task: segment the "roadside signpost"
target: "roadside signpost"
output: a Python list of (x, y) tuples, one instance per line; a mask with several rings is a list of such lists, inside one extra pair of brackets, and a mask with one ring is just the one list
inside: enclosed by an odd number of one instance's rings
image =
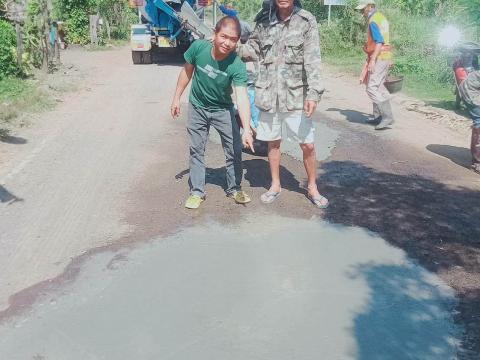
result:
[(346, 4), (346, 0), (324, 0), (324, 5), (327, 5), (328, 7), (328, 25), (330, 25), (331, 19), (331, 7), (334, 6), (345, 6)]

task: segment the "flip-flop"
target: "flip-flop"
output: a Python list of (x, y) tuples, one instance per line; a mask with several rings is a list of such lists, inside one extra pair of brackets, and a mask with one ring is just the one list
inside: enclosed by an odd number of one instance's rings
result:
[[(324, 209), (328, 208), (329, 204), (329, 202), (327, 198), (321, 195), (316, 196), (314, 197), (309, 194), (307, 196), (310, 201), (318, 208), (320, 209)], [(326, 204), (325, 202), (326, 199)]]
[(260, 198), (263, 203), (265, 204), (269, 204), (274, 202), (281, 193), (282, 192), (275, 192), (269, 191), (263, 194), (262, 194)]

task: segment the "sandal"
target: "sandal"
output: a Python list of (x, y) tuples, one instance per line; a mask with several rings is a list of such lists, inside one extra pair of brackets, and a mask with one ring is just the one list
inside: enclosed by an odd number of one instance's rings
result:
[(480, 163), (474, 163), (473, 165), (472, 163), (471, 170), (478, 174), (480, 174)]
[(308, 194), (307, 197), (317, 208), (321, 209), (325, 209), (329, 206), (329, 202), (327, 198), (321, 195), (315, 196), (315, 197)]
[(282, 191), (278, 192), (269, 191), (263, 194), (262, 194), (260, 198), (263, 203), (265, 204), (269, 204), (274, 202), (281, 193), (281, 192)]

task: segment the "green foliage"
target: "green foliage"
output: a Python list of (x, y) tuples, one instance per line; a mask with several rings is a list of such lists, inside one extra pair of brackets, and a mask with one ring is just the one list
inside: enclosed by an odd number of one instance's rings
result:
[(461, 6), (463, 6), (466, 11), (468, 12), (469, 16), (474, 21), (478, 24), (480, 23), (480, 0), (460, 0), (459, 2)]
[(14, 29), (11, 24), (3, 20), (0, 20), (0, 80), (6, 76), (14, 74), (18, 71), (16, 63), (16, 37)]
[(130, 25), (136, 21), (136, 15), (133, 9), (129, 8), (128, 1), (124, 0), (56, 0), (54, 8), (54, 14), (55, 18), (66, 21), (66, 28), (67, 42), (79, 44), (87, 44), (89, 41), (89, 15), (94, 14), (99, 14), (104, 21), (104, 25), (100, 34), (100, 42), (105, 43), (106, 39), (112, 38), (115, 39), (126, 39), (129, 37)]
[(241, 18), (246, 20), (247, 21), (253, 21), (253, 20), (256, 15), (260, 10), (261, 9), (263, 0), (238, 0), (235, 4), (235, 6), (240, 13), (241, 14)]
[(98, 12), (103, 19), (107, 22), (110, 27), (110, 37), (106, 33), (108, 27), (104, 26), (104, 32), (103, 37), (108, 37), (120, 40), (124, 40), (129, 38), (131, 24), (137, 22), (137, 15), (134, 9), (131, 9), (128, 5), (127, 1), (109, 0), (97, 0), (97, 6)]
[(22, 72), (28, 74), (32, 67), (41, 67), (43, 60), (43, 53), (42, 38), (44, 34), (42, 15), (42, 3), (38, 0), (29, 0), (27, 8), (27, 17), (23, 28), (24, 34), (24, 44), (23, 67)]
[(96, 4), (96, 0), (56, 0), (54, 3), (54, 16), (58, 19), (64, 20), (66, 24), (66, 36), (68, 42), (82, 45), (88, 43), (89, 39), (89, 14), (95, 13)]
[[(303, 0), (302, 3), (303, 8), (312, 13), (317, 19), (319, 21), (323, 19), (326, 19), (328, 15), (328, 7), (324, 6), (322, 1), (314, 0)], [(333, 7), (333, 11), (335, 12), (340, 9), (338, 7)]]
[(68, 42), (83, 45), (89, 43), (89, 18), (87, 13), (82, 9), (78, 8), (74, 8), (70, 13), (66, 21), (66, 26), (67, 32), (66, 34)]
[(434, 14), (435, 11), (443, 1), (441, 0), (390, 0), (384, 2), (384, 5), (389, 5), (393, 7), (396, 7), (406, 14), (413, 14), (418, 15), (423, 14), (427, 15), (430, 14)]

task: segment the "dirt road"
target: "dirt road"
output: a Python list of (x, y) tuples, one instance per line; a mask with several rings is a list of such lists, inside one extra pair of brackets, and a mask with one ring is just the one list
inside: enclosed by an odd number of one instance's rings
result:
[[(331, 207), (324, 212), (314, 209), (305, 198), (303, 169), (295, 147), (286, 143), (282, 172), (284, 191), (276, 203), (266, 207), (257, 200), (268, 185), (268, 164), (265, 158), (245, 156), (245, 188), (256, 200), (246, 208), (227, 201), (222, 191), (224, 157), (215, 141), (208, 144), (207, 199), (199, 212), (187, 212), (183, 207), (188, 181), (187, 150), (184, 117), (175, 121), (167, 115), (180, 64), (174, 57), (152, 66), (132, 66), (128, 48), (103, 52), (68, 51), (63, 58), (87, 74), (81, 91), (67, 95), (64, 102), (50, 112), (40, 115), (30, 128), (18, 131), (16, 144), (0, 142), (0, 322), (0, 350), (26, 358), (123, 358), (151, 358), (168, 353), (171, 358), (191, 358), (189, 354), (203, 354), (196, 358), (315, 358), (321, 346), (327, 359), (373, 359), (374, 354), (400, 353), (398, 359), (475, 358), (480, 346), (480, 177), (467, 170), (469, 137), (466, 125), (451, 129), (446, 122), (429, 119), (415, 111), (406, 111), (411, 99), (398, 97), (395, 108), (399, 120), (392, 131), (376, 132), (363, 122), (370, 109), (365, 93), (352, 79), (325, 74), (328, 90), (315, 117), (320, 165), (318, 180), (321, 190), (331, 199)], [(32, 338), (43, 329), (97, 318), (107, 308), (111, 310), (104, 322), (118, 328), (138, 317), (136, 332), (149, 334), (143, 320), (178, 324), (180, 336), (155, 347), (155, 339), (145, 340), (145, 352), (125, 352), (132, 346), (104, 348), (85, 336), (88, 321), (76, 329), (62, 328), (60, 333), (83, 350), (72, 355), (73, 346), (55, 346), (45, 337), (19, 352), (18, 338)], [(169, 297), (146, 291), (142, 302), (136, 295), (144, 292), (133, 285), (145, 277), (145, 286), (171, 290)], [(138, 308), (148, 303), (145, 317), (135, 313), (123, 318), (121, 307)], [(374, 340), (389, 330), (396, 334), (379, 347)], [(199, 299), (188, 317), (181, 315), (193, 298)], [(347, 276), (355, 268), (364, 281), (350, 284), (355, 275)], [(155, 312), (159, 305), (173, 309), (169, 315)], [(264, 311), (254, 310), (256, 296), (261, 297)], [(224, 339), (212, 328), (232, 331)], [(304, 344), (302, 334), (318, 333), (319, 338), (311, 337)], [(287, 338), (297, 328), (300, 333), (290, 344)], [(105, 343), (124, 339), (105, 335)], [(167, 327), (158, 332), (166, 336), (173, 331)], [(284, 301), (275, 302), (280, 288)], [(109, 302), (93, 306), (104, 296)], [(293, 351), (299, 343), (306, 352)], [(136, 265), (153, 264), (142, 271)], [(203, 321), (189, 323), (197, 315)], [(187, 330), (191, 324), (195, 330), (190, 336)], [(121, 270), (108, 275), (105, 269)], [(187, 292), (179, 283), (191, 285)], [(187, 269), (191, 263), (197, 274)], [(332, 309), (330, 315), (319, 308)], [(329, 349), (331, 341), (340, 345)], [(80, 318), (69, 318), (78, 311)], [(246, 261), (237, 261), (240, 253)]]

